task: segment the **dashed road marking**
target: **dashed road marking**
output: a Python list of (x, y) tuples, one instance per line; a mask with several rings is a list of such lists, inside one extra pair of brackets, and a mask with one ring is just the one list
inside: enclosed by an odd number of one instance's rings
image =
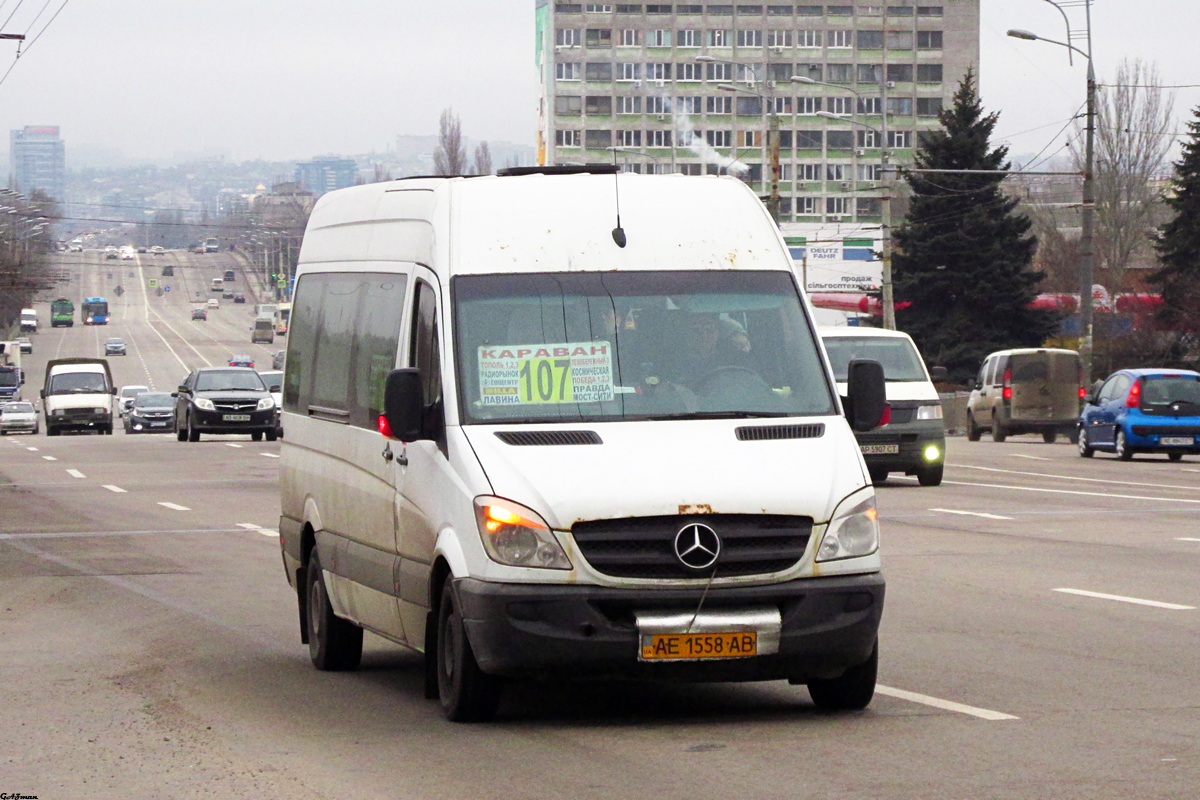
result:
[(926, 695), (876, 684), (875, 693), (880, 694), (945, 710), (965, 714), (990, 721), (1017, 720), (1019, 717), (1004, 713), (963, 704)]
[(174, 510), (181, 511), (190, 511), (191, 509), (185, 506), (184, 506), (169, 502), (165, 502), (159, 501), (158, 505)]
[(1190, 537), (1176, 537), (1176, 540), (1180, 541), (1195, 542), (1200, 542), (1200, 538)]
[(33, 452), (37, 452), (39, 448), (33, 447), (26, 447), (27, 451)]
[(1015, 457), (1028, 459), (1032, 460), (1049, 461), (1053, 459), (1043, 457), (1021, 454), (1009, 454), (1010, 456)]
[(261, 456), (271, 458), (279, 458), (281, 457), (277, 454), (267, 453), (260, 453)]
[(225, 445), (230, 447), (235, 448), (241, 449), (244, 445), (233, 443), (226, 442)]
[(127, 490), (117, 486), (113, 485), (103, 485), (103, 488), (115, 493), (127, 493)]
[(254, 523), (235, 523), (239, 527), (251, 531), (257, 532), (267, 536), (278, 536), (278, 530), (274, 529), (265, 528)]
[(59, 460), (57, 458), (52, 456), (45, 455), (41, 457), (45, 460), (51, 461), (55, 461)]
[(1077, 476), (1020, 471), (971, 465), (953, 464), (949, 465), (958, 468), (1036, 477), (1041, 478), (1053, 478), (1074, 481), (1094, 483), (1113, 484), (1127, 486), (1142, 486), (1150, 488), (1179, 489), (1198, 491), (1200, 487), (1194, 486), (1173, 485), (1092, 478)]
[(1056, 588), (1052, 591), (1098, 599), (1103, 599), (1171, 610), (1193, 610), (1197, 607), (1191, 606), (1130, 597), (1068, 588)]
[(78, 478), (85, 478), (86, 476), (80, 471), (76, 469), (67, 469), (66, 472), (73, 477)]
[[(1100, 497), (1114, 499), (1121, 499), (1142, 500), (1175, 503), (1200, 504), (1200, 499), (1175, 498), (1117, 494), (1102, 492), (1092, 492), (1034, 487), (954, 481), (947, 481), (943, 484), (953, 485), (1015, 490), (1032, 492), (1053, 493), (1068, 495)], [(1180, 488), (1196, 488), (1194, 487), (1176, 487)]]
[(249, 530), (257, 530), (262, 527), (254, 523), (236, 523), (237, 527), (243, 528)]
[(959, 510), (940, 508), (929, 508), (930, 511), (950, 514), (965, 515), (997, 520), (1012, 520), (1012, 517), (998, 515), (982, 512), (975, 512), (963, 510)]

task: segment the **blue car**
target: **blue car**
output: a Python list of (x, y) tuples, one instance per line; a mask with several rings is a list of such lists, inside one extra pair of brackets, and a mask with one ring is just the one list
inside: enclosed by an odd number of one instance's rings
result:
[(1085, 407), (1080, 416), (1078, 445), (1080, 456), (1091, 457), (1094, 451), (1112, 452), (1122, 460), (1129, 460), (1137, 453), (1166, 453), (1171, 461), (1179, 461), (1185, 454), (1200, 455), (1200, 373), (1188, 370), (1147, 368), (1122, 370), (1111, 375), (1100, 387), (1087, 395)]

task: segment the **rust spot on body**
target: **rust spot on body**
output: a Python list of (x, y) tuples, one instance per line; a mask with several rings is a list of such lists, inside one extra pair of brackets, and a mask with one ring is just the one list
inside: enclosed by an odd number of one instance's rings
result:
[(678, 506), (678, 512), (680, 515), (695, 514), (712, 514), (713, 510), (710, 504), (682, 504)]

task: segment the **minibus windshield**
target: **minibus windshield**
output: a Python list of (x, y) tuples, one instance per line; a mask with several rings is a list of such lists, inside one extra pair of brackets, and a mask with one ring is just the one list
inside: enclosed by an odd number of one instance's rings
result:
[(783, 272), (715, 271), (557, 273), (460, 276), (454, 279), (458, 381), (464, 423), (502, 423), (827, 415), (835, 413), (833, 395), (820, 362), (813, 333), (790, 274)]
[(927, 380), (920, 358), (911, 342), (906, 339), (874, 336), (849, 337), (833, 336), (823, 339), (837, 381), (847, 381), (848, 366), (851, 361), (864, 359), (878, 361), (883, 367), (886, 382), (914, 382)]

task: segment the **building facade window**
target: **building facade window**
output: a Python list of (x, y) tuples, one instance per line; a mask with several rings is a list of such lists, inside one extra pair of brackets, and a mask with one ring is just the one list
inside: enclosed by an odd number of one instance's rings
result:
[(859, 64), (857, 67), (857, 82), (861, 84), (869, 84), (878, 85), (883, 81), (884, 68), (882, 64)]
[(796, 98), (796, 113), (803, 115), (813, 115), (822, 110), (822, 97), (801, 96)]
[(585, 66), (585, 77), (588, 82), (611, 82), (613, 73), (612, 62), (588, 62)]
[(854, 139), (854, 135), (852, 131), (831, 130), (826, 132), (826, 144), (828, 150), (841, 149), (849, 150), (853, 149)]
[(737, 47), (758, 48), (762, 47), (763, 37), (763, 31), (754, 29), (738, 30), (736, 37)]
[(877, 182), (882, 180), (883, 172), (883, 168), (881, 164), (857, 164), (857, 179), (860, 181)]
[(586, 147), (593, 150), (602, 149), (612, 146), (612, 132), (607, 130), (598, 130), (592, 129), (585, 132), (585, 139)]
[(568, 96), (560, 95), (555, 97), (555, 114), (561, 116), (577, 116), (581, 114), (583, 105), (581, 96)]
[(732, 47), (732, 40), (730, 31), (717, 29), (718, 30), (708, 30), (706, 33), (706, 44), (710, 47)]
[(844, 83), (848, 84), (852, 82), (854, 66), (853, 64), (828, 64), (826, 67), (827, 81), (831, 83)]
[(796, 46), (806, 48), (818, 48), (822, 46), (822, 32), (818, 30), (799, 30), (795, 32), (796, 38)]
[(626, 147), (640, 147), (641, 143), (641, 131), (633, 130), (618, 130), (616, 133), (617, 146)]
[(617, 114), (640, 114), (642, 109), (642, 97), (638, 96), (622, 96), (617, 98)]
[(902, 149), (908, 149), (912, 148), (912, 131), (903, 131), (897, 130), (895, 131), (888, 131), (888, 144), (889, 148)]
[(577, 130), (564, 130), (560, 129), (555, 131), (555, 142), (557, 146), (564, 147), (581, 147), (581, 132)]
[(827, 46), (832, 49), (848, 49), (853, 47), (854, 36), (854, 32), (850, 30), (831, 30), (826, 32), (826, 36)]
[(682, 82), (698, 82), (702, 80), (703, 72), (703, 65), (691, 62), (684, 62), (676, 65), (676, 80)]
[(913, 80), (913, 64), (887, 64), (887, 80), (896, 83), (911, 83)]
[(578, 29), (564, 29), (560, 28), (555, 31), (555, 45), (561, 47), (577, 47), (580, 43), (580, 33)]
[(858, 113), (868, 115), (880, 115), (883, 113), (881, 97), (863, 97), (858, 100)]
[(555, 72), (556, 80), (563, 81), (579, 81), (581, 74), (580, 64), (576, 62), (558, 62), (555, 66)]
[(707, 81), (727, 82), (732, 79), (732, 65), (724, 63), (708, 63), (706, 66)]
[(648, 147), (654, 147), (659, 148), (666, 147), (670, 147), (672, 143), (672, 132), (669, 130), (652, 130), (646, 132), (647, 139), (646, 143)]
[(913, 102), (912, 98), (904, 97), (888, 97), (888, 107), (887, 111), (889, 116), (912, 116), (913, 112)]
[(603, 95), (601, 96), (587, 96), (585, 103), (585, 111), (590, 116), (611, 116), (612, 112), (612, 96)]
[(912, 31), (887, 31), (885, 37), (886, 45), (889, 50), (912, 50), (914, 39)]
[(814, 149), (818, 150), (822, 149), (824, 142), (824, 131), (818, 130), (796, 130), (796, 149)]
[(846, 180), (846, 173), (849, 165), (841, 164), (826, 164), (826, 180), (832, 182), (841, 182)]
[(736, 101), (737, 116), (750, 116), (761, 117), (763, 112), (762, 103), (761, 98), (753, 96), (737, 96)]
[(732, 114), (732, 102), (733, 98), (729, 96), (711, 96), (706, 98), (706, 111), (710, 114)]
[(822, 173), (821, 164), (797, 164), (797, 176), (798, 180), (806, 182), (820, 182)]
[(832, 215), (844, 215), (849, 213), (848, 208), (850, 198), (840, 197), (827, 197), (825, 201), (826, 209), (826, 213)]
[(917, 117), (936, 117), (942, 110), (943, 99), (939, 97), (935, 98), (918, 98), (916, 103)]
[(860, 197), (856, 199), (856, 211), (858, 216), (863, 217), (878, 217), (882, 215), (882, 201), (878, 198), (864, 198)]
[(588, 29), (586, 32), (585, 43), (588, 48), (607, 48), (612, 47), (612, 29)]
[(802, 215), (815, 215), (819, 214), (818, 206), (819, 198), (813, 197), (801, 197), (796, 198), (797, 214)]
[(700, 31), (693, 29), (687, 29), (677, 31), (677, 46), (683, 48), (695, 48), (701, 45)]
[(767, 32), (767, 47), (776, 48), (790, 47), (792, 44), (792, 31), (788, 30), (771, 30)]
[(624, 82), (636, 81), (640, 80), (642, 64), (634, 62), (624, 62), (618, 64), (617, 81)]
[(859, 128), (856, 132), (857, 142), (857, 147), (862, 148), (878, 148), (881, 140), (877, 130)]
[(660, 29), (647, 31), (646, 38), (646, 47), (672, 47), (672, 31)]
[(935, 84), (943, 82), (943, 65), (939, 64), (919, 64), (917, 67), (917, 83)]
[(917, 31), (917, 48), (920, 50), (941, 50), (943, 47), (943, 31)]
[(641, 31), (633, 29), (623, 29), (620, 31), (619, 46), (624, 47), (635, 47), (640, 45), (641, 35)]
[(647, 80), (662, 81), (670, 80), (672, 63), (667, 62), (646, 63), (646, 76)]
[(827, 99), (827, 108), (829, 113), (841, 115), (851, 115), (854, 109), (855, 101), (855, 97), (831, 97)]
[(731, 146), (732, 136), (732, 131), (719, 131), (709, 130), (705, 132), (705, 138), (708, 145), (712, 147), (718, 147), (727, 148)]

